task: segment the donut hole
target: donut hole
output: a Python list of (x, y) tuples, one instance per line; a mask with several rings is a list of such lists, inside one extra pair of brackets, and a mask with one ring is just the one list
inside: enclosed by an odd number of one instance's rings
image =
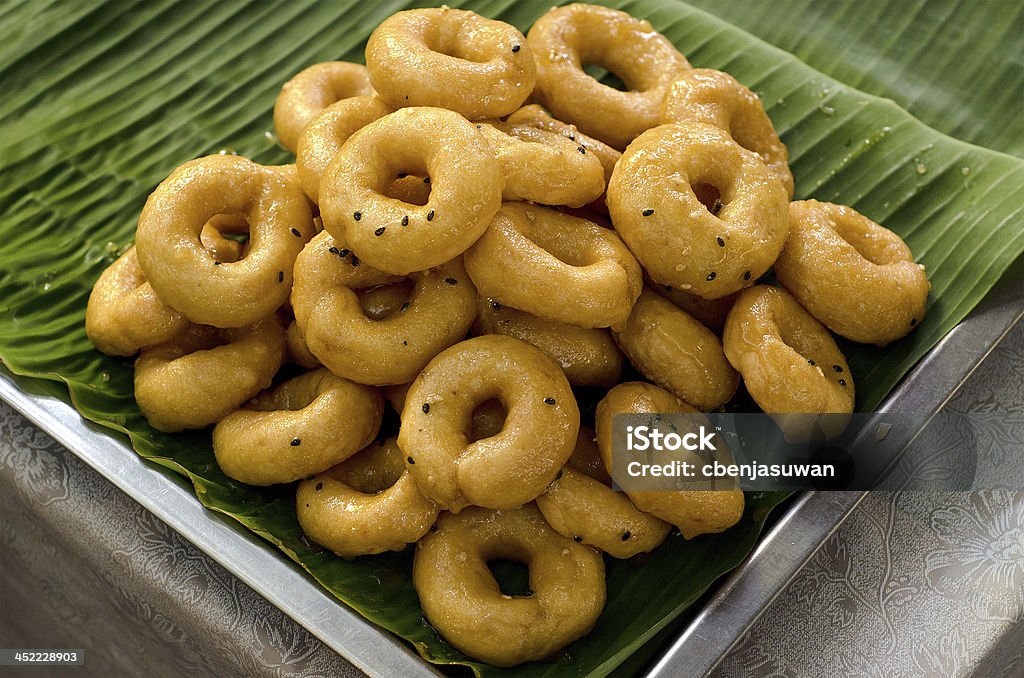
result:
[(517, 560), (507, 559), (498, 559), (488, 560), (486, 564), (502, 594), (513, 597), (528, 597), (534, 595), (530, 586), (530, 572), (528, 564)]
[(618, 91), (631, 91), (632, 89), (619, 74), (599, 63), (584, 63), (583, 70), (586, 74), (605, 85)]
[(492, 437), (501, 432), (508, 414), (507, 408), (499, 398), (491, 398), (482, 402), (473, 410), (466, 433), (467, 440), (471, 443), (486, 438)]
[(714, 216), (718, 216), (725, 204), (722, 192), (718, 187), (713, 184), (704, 182), (698, 182), (691, 185), (692, 190), (698, 201)]
[(426, 205), (429, 200), (431, 192), (430, 179), (421, 168), (413, 172), (402, 171), (395, 173), (395, 178), (382, 189), (382, 195), (411, 205), (422, 206)]
[(233, 263), (242, 259), (249, 253), (250, 226), (245, 215), (240, 213), (222, 213), (214, 216), (205, 224), (200, 234), (200, 240), (203, 246), (218, 263)]
[(268, 391), (261, 393), (244, 405), (245, 409), (267, 412), (272, 411), (300, 411), (312, 404), (320, 394), (321, 380), (309, 375), (313, 378), (305, 378), (291, 379)]
[(384, 319), (407, 308), (413, 291), (414, 285), (412, 281), (407, 280), (399, 283), (380, 285), (366, 289), (357, 291), (357, 297), (364, 314), (369, 319), (379, 321)]

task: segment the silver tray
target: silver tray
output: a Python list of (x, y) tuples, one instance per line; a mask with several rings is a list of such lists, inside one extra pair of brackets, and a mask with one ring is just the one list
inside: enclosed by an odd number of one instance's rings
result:
[[(304, 572), (255, 535), (226, 518), (203, 508), (184, 479), (143, 460), (124, 442), (82, 419), (72, 407), (59, 399), (26, 391), (19, 380), (0, 366), (0, 397), (69, 450), (350, 662), (372, 676), (440, 675), (439, 671), (419, 658), (406, 644), (339, 603)], [(755, 550), (737, 570), (717, 584), (701, 609), (692, 612), (689, 623), (652, 664), (648, 676), (703, 675), (712, 670), (822, 543), (865, 496), (864, 492), (807, 492), (798, 497), (761, 540)], [(1024, 315), (1024, 301), (1014, 268), (1007, 282), (933, 349), (879, 408), (880, 412), (911, 413), (922, 429), (995, 345)], [(898, 454), (901, 441), (893, 440), (889, 446), (893, 455)]]

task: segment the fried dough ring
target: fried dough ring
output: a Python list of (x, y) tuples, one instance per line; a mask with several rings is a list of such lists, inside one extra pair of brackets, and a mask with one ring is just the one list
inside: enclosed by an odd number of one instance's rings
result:
[(739, 376), (727, 360), (720, 340), (713, 332), (691, 316), (647, 287), (638, 298), (627, 321), (612, 331), (614, 339), (636, 369), (653, 382), (670, 391), (687, 403), (703, 411), (714, 410), (729, 401), (735, 393), (739, 383)]
[(599, 159), (593, 155), (588, 155), (585, 147), (556, 132), (551, 132), (527, 125), (511, 125), (497, 120), (477, 125), (492, 147), (505, 179), (502, 197), (506, 201), (526, 200), (547, 205), (583, 206), (598, 198), (605, 190), (604, 171)]
[(322, 176), (347, 139), (368, 124), (394, 111), (377, 96), (356, 96), (339, 101), (326, 108), (307, 125), (298, 140), (296, 151), (296, 164), (303, 190), (314, 203), (319, 203), (319, 187)]
[[(684, 538), (689, 539), (704, 534), (721, 532), (736, 524), (743, 515), (744, 495), (740, 489), (728, 490), (627, 490), (626, 493), (636, 507), (678, 527)], [(612, 444), (612, 418), (615, 413), (693, 413), (697, 411), (666, 390), (641, 382), (625, 382), (614, 387), (598, 405), (596, 413), (597, 442), (605, 468), (613, 469)]]
[(924, 317), (930, 285), (923, 268), (914, 262), (912, 253), (900, 237), (849, 207), (810, 200), (790, 203), (790, 233), (785, 247), (774, 267), (778, 279), (810, 313), (836, 333), (851, 340), (883, 346), (908, 334)]
[[(366, 262), (382, 271), (403, 275), (443, 264), (459, 255), (481, 236), (500, 206), (503, 180), (499, 164), (481, 132), (455, 112), (433, 108), (404, 108), (371, 123), (352, 135), (331, 163), (320, 185), (321, 212), (326, 230), (355, 249)], [(425, 170), (432, 188), (428, 201), (422, 207), (389, 197), (384, 192), (400, 171), (414, 173)]]
[[(749, 285), (771, 267), (783, 247), (788, 230), (786, 192), (757, 155), (740, 147), (723, 129), (702, 123), (667, 124), (644, 133), (631, 144), (617, 165), (609, 184), (607, 201), (615, 228), (653, 280), (710, 299), (723, 297)], [(720, 190), (722, 204), (715, 215), (700, 201), (695, 189), (702, 192), (707, 184)]]
[(828, 438), (842, 431), (848, 416), (810, 417), (821, 414), (846, 415), (852, 412), (855, 400), (854, 380), (844, 357), (826, 328), (800, 305), (794, 297), (781, 288), (760, 285), (741, 292), (728, 316), (723, 339), (724, 350), (729, 361), (742, 375), (748, 391), (757, 404), (776, 421), (791, 442), (808, 441), (820, 427)]
[(483, 236), (465, 254), (466, 267), (480, 294), (529, 313), (585, 328), (606, 327), (625, 320), (642, 288), (642, 274), (639, 264), (616, 234), (589, 221), (548, 208), (522, 203), (507, 203), (502, 207)]
[(374, 385), (401, 384), (411, 382), (431, 358), (466, 335), (476, 313), (476, 291), (458, 259), (438, 267), (412, 274), (413, 290), (398, 312), (379, 320), (368, 318), (362, 307), (357, 290), (404, 282), (404, 278), (383, 273), (363, 264), (345, 248), (338, 248), (329, 233), (323, 232), (311, 241), (296, 261), (292, 302), (298, 327), (311, 353), (335, 374), (362, 383)]
[(788, 164), (788, 151), (776, 132), (758, 96), (727, 73), (711, 69), (695, 69), (681, 75), (669, 89), (664, 101), (661, 116), (661, 123), (675, 123), (687, 121), (703, 122), (725, 129), (740, 146), (757, 154), (785, 188), (788, 196), (793, 198), (794, 180)]
[(443, 7), (397, 12), (382, 22), (370, 36), (366, 49), (366, 60), (372, 82), (383, 99), (393, 106), (428, 106), (446, 108), (471, 119), (498, 118), (513, 112), (530, 96), (535, 84), (535, 64), (525, 37), (514, 26), (483, 17), (471, 11), (450, 9)]
[[(536, 98), (558, 118), (576, 125), (584, 132), (620, 150), (643, 132), (659, 123), (662, 101), (670, 85), (692, 67), (667, 38), (656, 32), (648, 21), (640, 20), (620, 11), (588, 4), (572, 4), (551, 10), (537, 20), (527, 34), (536, 61), (537, 73)], [(585, 72), (582, 67), (591, 64), (599, 65), (621, 77), (630, 91), (621, 91), (601, 83)]]
[(534, 104), (530, 104), (519, 109), (505, 119), (507, 124), (517, 126), (526, 125), (565, 136), (585, 149), (587, 153), (596, 157), (601, 164), (605, 175), (605, 184), (609, 180), (616, 163), (622, 154), (603, 142), (583, 133), (574, 125), (568, 124), (554, 118), (541, 106)]
[(308, 537), (344, 558), (401, 550), (427, 533), (436, 520), (439, 510), (434, 503), (421, 495), (406, 467), (394, 437), (376, 442), (334, 467), (298, 484), (296, 501), (298, 521)]
[(297, 149), (300, 137), (308, 124), (327, 108), (338, 101), (353, 97), (374, 95), (367, 68), (358, 64), (336, 61), (315, 64), (301, 71), (283, 85), (274, 106), (274, 127), (279, 141), (284, 147), (293, 152)]
[(275, 315), (247, 327), (223, 330), (206, 326), (195, 326), (161, 345), (143, 350), (135, 364), (134, 382), (136, 403), (151, 426), (162, 431), (178, 431), (188, 428), (201, 428), (217, 422), (271, 384), (273, 378), (283, 361), (285, 348), (284, 327)]
[[(269, 316), (287, 300), (295, 257), (315, 232), (310, 207), (298, 184), (276, 169), (264, 167), (238, 156), (209, 156), (184, 163), (152, 192), (141, 214), (136, 235), (137, 254), (142, 271), (160, 299), (196, 323), (225, 327), (242, 327)], [(203, 245), (200, 238), (204, 225), (218, 214), (244, 214), (250, 233), (246, 257), (236, 262), (220, 264)]]
[(145, 279), (139, 264), (134, 245), (104, 270), (94, 285), (88, 300), (85, 319), (86, 335), (101, 352), (115, 356), (132, 356), (142, 348), (154, 346), (167, 341), (187, 330), (191, 323), (181, 314), (162, 302)]
[(623, 357), (608, 331), (601, 329), (587, 329), (540, 317), (503, 305), (492, 299), (480, 297), (478, 303), (478, 315), (472, 327), (472, 333), (476, 336), (490, 334), (500, 334), (525, 341), (541, 349), (561, 367), (570, 384), (580, 386), (600, 386), (609, 387), (618, 381), (622, 371)]
[(374, 389), (341, 378), (322, 368), (289, 380), (259, 395), (247, 404), (223, 418), (213, 429), (213, 449), (219, 465), (228, 476), (247, 484), (261, 486), (292, 482), (323, 471), (348, 458), (369, 444), (378, 433), (384, 406), (383, 397)]
[[(590, 631), (604, 606), (606, 597), (604, 563), (599, 553), (558, 534), (546, 522), (533, 504), (501, 512), (472, 507), (458, 514), (441, 514), (436, 532), (430, 532), (417, 543), (412, 579), (427, 618), (448, 642), (472, 658), (503, 668), (527, 661), (542, 659)], [(500, 589), (486, 563), (496, 560), (516, 560), (530, 567), (530, 596), (506, 596)]]
[[(499, 509), (512, 508), (533, 500), (551, 483), (574, 449), (579, 426), (579, 410), (567, 380), (556, 364), (536, 347), (510, 337), (487, 335), (456, 344), (437, 355), (414, 381), (407, 394), (398, 441), (407, 458), (407, 464), (423, 494), (455, 513), (470, 504)], [(500, 434), (470, 442), (467, 435), (476, 406), (494, 397), (501, 401), (508, 413)]]

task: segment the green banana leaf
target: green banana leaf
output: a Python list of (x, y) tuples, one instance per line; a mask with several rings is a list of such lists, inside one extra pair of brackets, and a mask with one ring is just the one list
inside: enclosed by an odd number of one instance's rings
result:
[(968, 142), (1024, 157), (1024, 118), (1019, 111), (1024, 89), (1024, 3), (1016, 0), (807, 0), (685, 0), (690, 3), (729, 22), (786, 51), (841, 82), (876, 95), (890, 98), (927, 124), (940, 131)]
[[(0, 8), (0, 77), (6, 86), (0, 112), (0, 360), (15, 374), (66, 383), (72, 404), (89, 419), (127, 436), (141, 455), (189, 477), (204, 505), (233, 517), (292, 557), (337, 597), (379, 625), (403, 637), (434, 663), (466, 663), (481, 675), (607, 675), (677, 617), (751, 550), (769, 512), (783, 495), (751, 494), (743, 522), (728, 532), (687, 542), (676, 536), (655, 553), (626, 562), (608, 562), (608, 605), (593, 632), (550, 661), (502, 671), (468, 661), (424, 623), (409, 578), (409, 552), (344, 561), (304, 541), (296, 521), (291, 487), (257, 491), (227, 479), (213, 461), (208, 432), (168, 435), (149, 429), (133, 404), (130, 363), (101, 356), (86, 340), (82, 321), (92, 282), (129, 242), (145, 197), (174, 167), (190, 158), (226, 149), (272, 164), (290, 160), (268, 134), (276, 91), (287, 78), (309, 63), (336, 58), (360, 61), (366, 37), (385, 16), (412, 3), (389, 1), (177, 3), (172, 0), (70, 4), (59, 1), (13, 3)], [(852, 90), (792, 57), (705, 13), (671, 0), (609, 2), (650, 21), (699, 66), (725, 69), (759, 92), (790, 150), (798, 196), (848, 203), (901, 234), (928, 269), (934, 286), (926, 319), (912, 335), (885, 350), (844, 344), (857, 385), (859, 410), (872, 410), (912, 366), (975, 305), (1024, 248), (1020, 219), (1024, 197), (1024, 161), (950, 139), (922, 124), (893, 103)], [(551, 2), (448, 1), (527, 28)]]

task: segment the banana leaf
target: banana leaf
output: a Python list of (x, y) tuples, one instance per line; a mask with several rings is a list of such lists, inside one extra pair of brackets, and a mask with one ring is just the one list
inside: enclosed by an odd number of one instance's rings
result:
[[(608, 605), (593, 632), (550, 660), (501, 671), (469, 661), (445, 642), (424, 622), (409, 580), (410, 552), (343, 561), (304, 540), (296, 522), (291, 487), (256, 490), (225, 478), (213, 460), (208, 431), (169, 435), (149, 429), (132, 401), (131, 363), (99, 355), (84, 337), (83, 318), (88, 291), (98, 275), (132, 239), (135, 222), (149, 191), (180, 162), (224, 149), (272, 164), (290, 160), (270, 134), (272, 103), (282, 82), (307, 64), (335, 58), (360, 61), (367, 36), (384, 17), (412, 3), (391, 1), (177, 3), (172, 0), (69, 4), (59, 1), (11, 3), (0, 9), (0, 75), (6, 91), (0, 111), (0, 361), (15, 374), (65, 383), (70, 401), (83, 416), (129, 438), (140, 455), (190, 478), (203, 505), (231, 516), (281, 549), (347, 605), (411, 643), (430, 662), (466, 664), (480, 675), (562, 676), (607, 675), (671, 622), (750, 552), (769, 512), (783, 496), (751, 493), (743, 521), (726, 533), (685, 541), (676, 536), (652, 555), (608, 563)], [(653, 22), (698, 66), (726, 69), (760, 94), (790, 150), (798, 196), (848, 203), (903, 235), (934, 282), (927, 317), (913, 335), (885, 349), (845, 345), (857, 383), (859, 410), (872, 410), (917, 360), (970, 311), (1024, 248), (1020, 218), (1024, 199), (1024, 161), (951, 139), (922, 124), (892, 102), (858, 92), (717, 18), (672, 0), (637, 0), (609, 3)], [(551, 3), (501, 0), (448, 1), (526, 29)]]

